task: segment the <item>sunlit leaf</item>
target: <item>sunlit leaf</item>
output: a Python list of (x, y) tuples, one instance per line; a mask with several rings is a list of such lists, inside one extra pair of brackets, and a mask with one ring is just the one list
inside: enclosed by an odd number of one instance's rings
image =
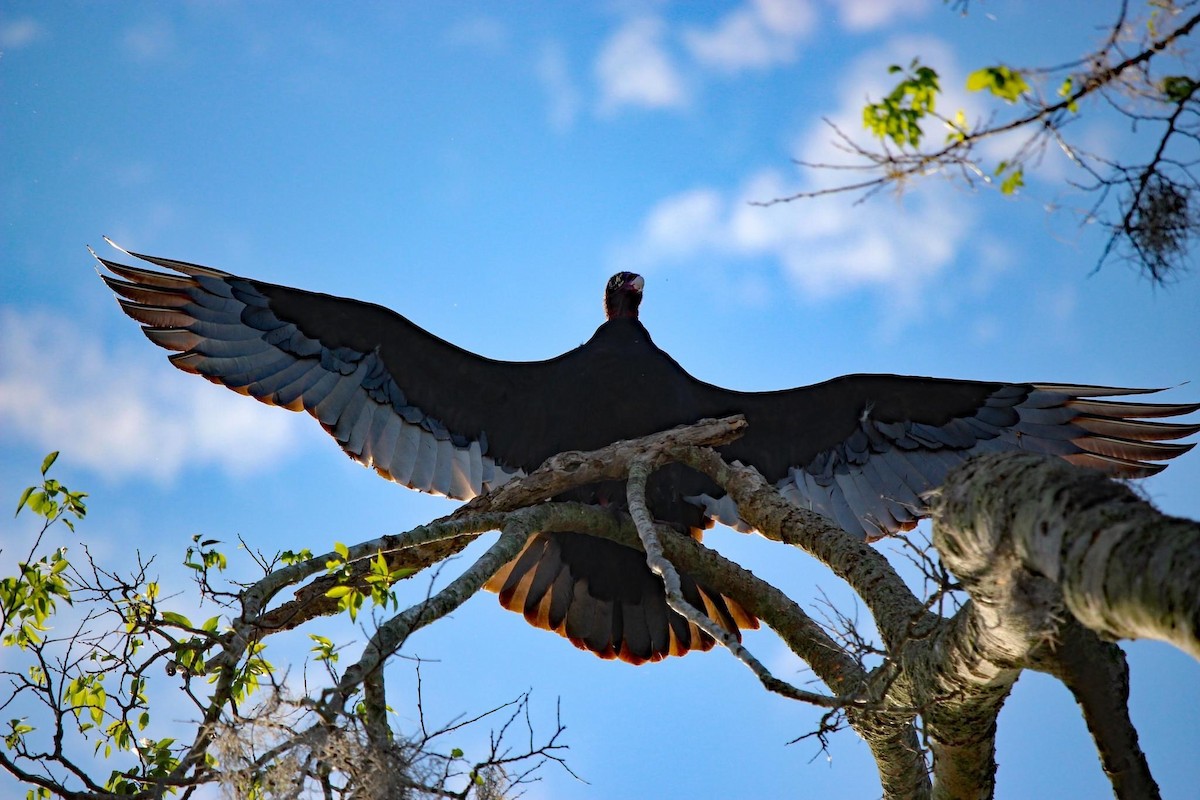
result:
[(1001, 192), (1005, 195), (1011, 195), (1018, 189), (1024, 186), (1023, 169), (1016, 169), (1009, 173), (1005, 178), (1001, 184)]
[(190, 620), (185, 616), (176, 612), (166, 611), (161, 612), (162, 619), (166, 622), (183, 627), (191, 628), (192, 626)]
[(966, 88), (971, 92), (986, 91), (1011, 103), (1020, 98), (1030, 87), (1021, 73), (1003, 65), (981, 68), (973, 72), (967, 77)]
[(26, 504), (36, 487), (30, 486), (23, 491), (20, 497), (15, 516), (19, 514), (22, 509)]

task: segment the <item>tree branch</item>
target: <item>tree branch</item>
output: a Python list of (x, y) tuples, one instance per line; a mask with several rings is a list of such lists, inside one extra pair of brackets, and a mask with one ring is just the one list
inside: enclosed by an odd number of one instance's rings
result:
[(1030, 668), (1058, 677), (1074, 695), (1097, 748), (1105, 774), (1109, 777), (1118, 800), (1154, 800), (1160, 797), (1159, 787), (1153, 778), (1144, 753), (1139, 744), (1137, 731), (1129, 715), (1129, 672), (1124, 653), (1116, 644), (1105, 641), (1071, 617), (1059, 628), (1059, 640), (1044, 645), (1031, 655)]
[[(975, 459), (951, 471), (936, 508), (934, 542), (946, 563), (973, 595), (983, 586), (1000, 582), (1015, 583), (1024, 576), (1043, 577), (1061, 592), (1061, 602), (1085, 626), (1108, 638), (1156, 638), (1170, 643), (1200, 659), (1200, 523), (1164, 516), (1125, 487), (1097, 473), (1074, 468), (1058, 460), (1027, 454), (996, 454)], [(1044, 613), (1043, 609), (1029, 608), (1034, 615)], [(1044, 621), (1030, 620), (1035, 627)]]

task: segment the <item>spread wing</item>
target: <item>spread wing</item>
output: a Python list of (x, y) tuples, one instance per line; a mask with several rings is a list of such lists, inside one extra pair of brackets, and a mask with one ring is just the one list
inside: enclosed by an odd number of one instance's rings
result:
[[(1020, 450), (1059, 456), (1071, 462), (1125, 478), (1146, 477), (1166, 467), (1158, 462), (1178, 456), (1195, 445), (1168, 442), (1200, 431), (1200, 424), (1146, 421), (1195, 412), (1200, 404), (1162, 404), (1098, 398), (1148, 394), (1157, 390), (1059, 384), (1003, 384), (888, 375), (851, 375), (808, 387), (778, 392), (739, 393), (708, 386), (708, 402), (715, 408), (738, 409), (750, 423), (745, 437), (723, 449), (727, 458), (755, 466), (792, 501), (836, 521), (845, 530), (871, 539), (912, 527), (928, 510), (922, 494), (942, 484), (950, 468), (979, 453)], [(730, 500), (696, 497), (717, 520), (737, 526), (736, 510)]]
[[(652, 351), (626, 351), (611, 329), (585, 346), (548, 361), (519, 363), (489, 360), (447, 343), (381, 306), (254, 281), (192, 263), (129, 253), (170, 273), (99, 260), (113, 274), (102, 276), (153, 343), (177, 352), (169, 358), (175, 366), (272, 405), (312, 414), (351, 457), (392, 480), (423, 491), (466, 500), (538, 465), (547, 457), (565, 449), (592, 449), (620, 439), (652, 432), (691, 418), (674, 396), (685, 375), (676, 376)], [(489, 584), (507, 608), (601, 656), (640, 663), (713, 646), (713, 640), (667, 606), (660, 579), (648, 570), (643, 553), (581, 534), (545, 533), (534, 536), (520, 556)], [(684, 576), (684, 587), (690, 599), (730, 631), (758, 625), (734, 602)], [(612, 414), (617, 398), (630, 395), (628, 383), (612, 377), (612, 370), (630, 366), (645, 382), (631, 393), (643, 400), (624, 414)]]
[(352, 458), (409, 487), (466, 500), (536, 466), (546, 457), (562, 449), (563, 410), (551, 401), (544, 387), (578, 384), (576, 373), (585, 368), (577, 351), (543, 362), (504, 362), (487, 359), (445, 342), (392, 311), (376, 305), (259, 282), (195, 264), (133, 253), (129, 254), (172, 272), (151, 271), (96, 257), (113, 274), (102, 277), (117, 294), (123, 311), (141, 324), (151, 342), (177, 353), (169, 358), (175, 366), (272, 405), (312, 414)]
[[(813, 386), (768, 393), (737, 393), (697, 381), (657, 348), (635, 318), (607, 322), (588, 343), (557, 358), (536, 362), (497, 362), (457, 348), (381, 306), (254, 281), (200, 265), (130, 253), (168, 273), (98, 259), (112, 274), (103, 277), (152, 342), (172, 351), (172, 364), (264, 402), (313, 415), (351, 457), (392, 480), (420, 490), (466, 500), (540, 464), (546, 457), (567, 449), (590, 449), (707, 417), (742, 412), (750, 423), (745, 437), (723, 449), (725, 457), (754, 466), (794, 502), (831, 518), (848, 531), (870, 538), (911, 527), (927, 510), (922, 494), (942, 483), (950, 467), (978, 453), (1018, 449), (1051, 454), (1129, 478), (1152, 474), (1193, 445), (1167, 441), (1196, 433), (1200, 425), (1145, 421), (1190, 413), (1200, 407), (1098, 399), (1147, 391), (1066, 385), (985, 383), (882, 375), (844, 377)], [(539, 534), (491, 583), (506, 607), (600, 655), (638, 662), (710, 647), (713, 641), (667, 607), (659, 579), (650, 573), (640, 552), (575, 533)], [(710, 485), (695, 474), (671, 478), (654, 510), (661, 519), (695, 526), (700, 505), (709, 517), (741, 527), (734, 504), (717, 493), (680, 498)], [(737, 604), (702, 585), (686, 585), (692, 602), (730, 632), (757, 625)]]

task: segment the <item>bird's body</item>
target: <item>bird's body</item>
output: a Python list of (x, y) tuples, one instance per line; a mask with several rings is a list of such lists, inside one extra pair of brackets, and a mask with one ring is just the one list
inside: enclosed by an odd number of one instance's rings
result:
[[(445, 342), (381, 306), (258, 282), (185, 262), (132, 254), (178, 274), (156, 272), (101, 260), (117, 277), (104, 277), (153, 342), (174, 351), (173, 364), (268, 403), (313, 414), (351, 457), (412, 488), (465, 500), (535, 468), (551, 455), (567, 450), (589, 450), (706, 418), (742, 413), (749, 423), (746, 435), (722, 449), (725, 458), (755, 467), (792, 501), (826, 515), (852, 534), (872, 538), (909, 528), (927, 511), (921, 494), (939, 484), (952, 466), (977, 453), (1021, 449), (1046, 453), (1127, 478), (1152, 474), (1192, 445), (1165, 442), (1200, 431), (1200, 425), (1142, 421), (1192, 412), (1200, 406), (1107, 401), (1099, 398), (1145, 391), (1088, 386), (991, 383), (884, 375), (851, 375), (811, 386), (773, 392), (739, 393), (696, 380), (655, 344), (637, 316), (643, 279), (626, 272), (613, 277), (604, 295), (607, 319), (584, 345), (546, 362), (503, 362), (484, 358)], [(667, 607), (661, 584), (637, 551), (579, 533), (538, 534), (490, 584), (506, 607), (598, 654), (638, 663), (712, 646), (712, 640)], [(654, 475), (647, 497), (655, 518), (695, 532), (716, 520), (737, 525), (736, 509), (706, 477), (677, 465)], [(728, 630), (757, 625), (738, 605), (683, 575), (685, 595)], [(612, 482), (570, 492), (569, 498), (623, 508), (623, 486)]]

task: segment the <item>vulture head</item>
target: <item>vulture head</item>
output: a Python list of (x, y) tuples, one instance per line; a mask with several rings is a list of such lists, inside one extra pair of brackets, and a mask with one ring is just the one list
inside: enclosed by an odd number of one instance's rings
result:
[(638, 308), (642, 299), (644, 280), (641, 276), (630, 272), (619, 272), (608, 281), (605, 291), (605, 311), (607, 319), (626, 318), (636, 319), (638, 315)]

